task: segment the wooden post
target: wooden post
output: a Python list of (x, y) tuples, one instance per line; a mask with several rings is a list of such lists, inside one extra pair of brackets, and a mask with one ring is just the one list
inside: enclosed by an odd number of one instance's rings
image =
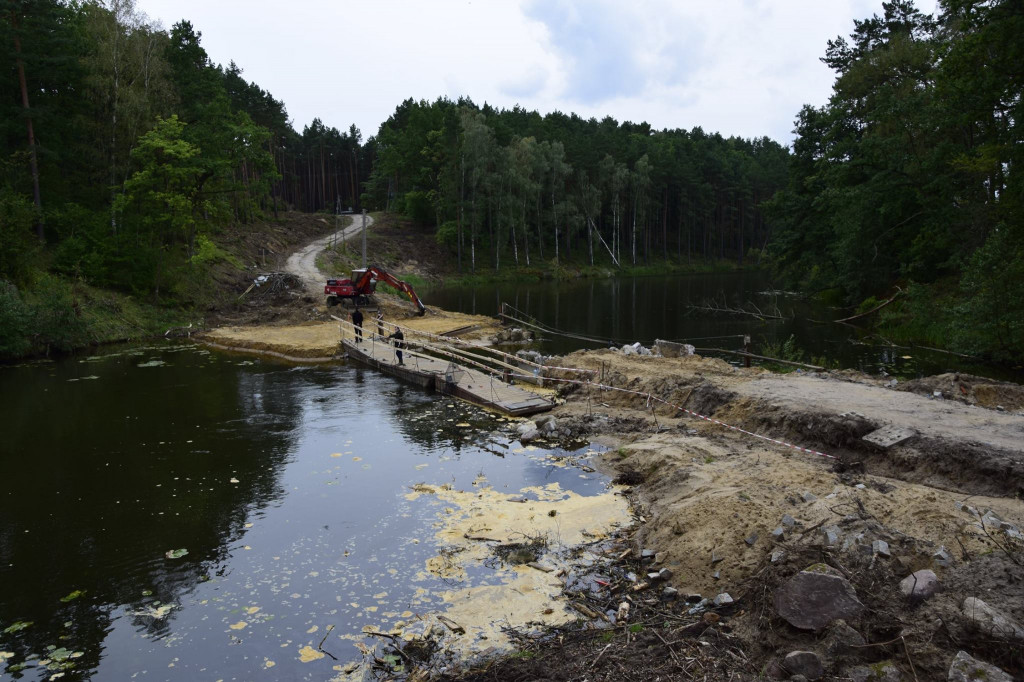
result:
[(750, 340), (751, 340), (749, 335), (744, 335), (744, 351), (747, 355), (744, 356), (744, 365), (747, 369), (751, 366), (750, 351)]
[(366, 251), (366, 209), (363, 209), (362, 214), (362, 267), (364, 270), (367, 266)]

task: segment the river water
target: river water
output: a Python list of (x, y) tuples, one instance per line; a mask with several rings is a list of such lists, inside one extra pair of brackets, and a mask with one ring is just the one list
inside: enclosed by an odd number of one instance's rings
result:
[(607, 480), (590, 469), (555, 465), (553, 455), (593, 453), (527, 448), (492, 433), (503, 419), (368, 370), (342, 365), (300, 367), (211, 352), (195, 346), (170, 344), (0, 368), (5, 433), (0, 446), (0, 679), (42, 680), (64, 671), (64, 680), (329, 679), (337, 666), (360, 656), (353, 644), (366, 626), (386, 629), (409, 616), (439, 608), (437, 592), (498, 579), (483, 565), (458, 581), (424, 572), (424, 561), (439, 550), (433, 533), (445, 511), (435, 498), (407, 494), (416, 482), (472, 491), (483, 480), (496, 491), (514, 492), (539, 485), (593, 496), (607, 491)]
[[(814, 364), (823, 359), (829, 366), (856, 369), (873, 374), (883, 373), (904, 379), (952, 371), (959, 371), (1021, 382), (1023, 375), (949, 354), (917, 347), (896, 347), (848, 325), (812, 322), (838, 318), (837, 310), (774, 288), (767, 273), (756, 271), (663, 276), (595, 278), (564, 282), (510, 283), (430, 289), (422, 296), (427, 304), (472, 314), (497, 315), (503, 301), (551, 328), (573, 333), (575, 338), (544, 334), (540, 349), (552, 353), (564, 353), (583, 347), (591, 348), (637, 342), (648, 346), (656, 339), (684, 341), (699, 348), (741, 350), (743, 335), (751, 335), (752, 352), (759, 353), (767, 343), (782, 344), (791, 337), (804, 362)], [(717, 312), (705, 308), (727, 308), (778, 314), (783, 320)], [(723, 358), (738, 365), (737, 356), (722, 353)], [(591, 337), (602, 341), (585, 341), (578, 336)]]

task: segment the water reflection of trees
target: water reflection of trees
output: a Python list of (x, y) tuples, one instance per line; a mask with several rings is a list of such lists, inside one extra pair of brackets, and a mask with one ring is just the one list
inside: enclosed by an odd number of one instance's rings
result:
[[(161, 605), (173, 605), (221, 566), (251, 513), (281, 498), (280, 473), (291, 449), (302, 406), (298, 393), (304, 385), (286, 370), (236, 366), (236, 360), (186, 353), (130, 355), (87, 365), (71, 358), (47, 368), (19, 368), (0, 374), (0, 394), (10, 397), (9, 424), (0, 448), (0, 475), (6, 497), (0, 530), (0, 649), (15, 653), (10, 666), (34, 654), (46, 658), (49, 645), (84, 654), (72, 660), (80, 677), (97, 667), (114, 611), (122, 605), (136, 628), (151, 637), (165, 636), (176, 613), (155, 610)], [(139, 362), (156, 355), (174, 367), (137, 368)], [(183, 558), (166, 559), (167, 550), (187, 548)], [(2, 632), (18, 621), (33, 624), (15, 632)], [(91, 372), (98, 380), (68, 382)]]
[[(394, 428), (408, 440), (415, 443), (427, 452), (445, 450), (450, 450), (457, 455), (469, 448), (482, 449), (499, 456), (504, 456), (505, 443), (491, 436), (491, 431), (496, 425), (492, 414), (456, 399), (432, 391), (407, 384), (396, 382), (395, 389), (388, 391), (395, 408), (389, 412), (389, 420), (394, 424)], [(468, 423), (471, 427), (459, 427), (458, 423)]]

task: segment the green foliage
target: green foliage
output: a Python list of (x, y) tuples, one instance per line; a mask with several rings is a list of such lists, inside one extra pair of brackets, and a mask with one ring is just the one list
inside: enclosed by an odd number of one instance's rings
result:
[(29, 198), (16, 193), (9, 189), (0, 188), (0, 279), (22, 285), (26, 284), (30, 279), (38, 256), (39, 245), (33, 234), (36, 212)]
[(804, 362), (804, 352), (798, 345), (795, 335), (791, 334), (788, 338), (781, 342), (777, 340), (765, 341), (760, 350), (759, 354), (776, 359), (794, 362)]
[(78, 303), (68, 281), (49, 275), (43, 275), (31, 288), (23, 293), (10, 283), (0, 281), (0, 359), (12, 359), (34, 352), (68, 351), (85, 343), (88, 339), (86, 327), (79, 315)]
[(20, 357), (29, 353), (31, 349), (31, 342), (29, 337), (33, 316), (31, 308), (24, 303), (18, 290), (13, 284), (5, 281), (0, 281), (0, 359), (8, 359)]
[[(1001, 274), (1016, 271), (1020, 242), (1006, 228), (1024, 223), (1020, 172), (1024, 135), (1020, 133), (1021, 107), (1019, 74), (1024, 52), (1019, 36), (1024, 32), (1024, 17), (1013, 0), (947, 0), (936, 17), (922, 13), (908, 0), (884, 2), (882, 15), (857, 22), (851, 38), (830, 41), (824, 61), (838, 74), (829, 103), (820, 108), (807, 106), (799, 113), (788, 187), (768, 202), (767, 213), (779, 229), (769, 246), (772, 263), (785, 282), (813, 290), (840, 288), (846, 304), (865, 310), (896, 284), (946, 296), (946, 310), (921, 298), (907, 301), (899, 313), (905, 318), (930, 311), (938, 316), (902, 323), (904, 333), (913, 329), (965, 349), (1003, 356), (1022, 355), (1016, 280)], [(960, 280), (952, 291), (945, 283)]]
[(437, 243), (454, 251), (458, 245), (458, 224), (454, 221), (447, 221), (438, 228), (435, 237)]
[(1001, 359), (1020, 359), (1024, 354), (1024, 238), (1024, 229), (1019, 226), (1015, 233), (1007, 225), (999, 225), (983, 246), (972, 255), (960, 283), (960, 298), (955, 310), (956, 324), (953, 331), (955, 347), (969, 353), (990, 353)]
[(436, 218), (431, 199), (427, 192), (419, 191), (411, 191), (405, 194), (399, 207), (400, 212), (418, 225), (429, 225), (434, 224)]
[(856, 309), (856, 314), (860, 314), (865, 313), (877, 307), (881, 302), (874, 296), (869, 296), (860, 303)]
[(64, 279), (49, 275), (42, 277), (28, 293), (26, 297), (31, 307), (33, 318), (31, 324), (33, 345), (48, 354), (52, 351), (67, 352), (88, 342), (86, 327), (80, 317), (78, 304), (71, 284)]
[(191, 264), (197, 266), (209, 265), (221, 262), (228, 262), (240, 269), (243, 267), (240, 261), (235, 257), (222, 249), (206, 235), (199, 235), (196, 240), (194, 252), (190, 260)]
[(460, 269), (530, 267), (539, 261), (579, 260), (591, 267), (645, 267), (654, 261), (686, 263), (730, 259), (741, 265), (749, 248), (755, 254), (771, 233), (759, 206), (785, 183), (787, 150), (767, 138), (748, 140), (709, 135), (700, 129), (655, 131), (647, 124), (619, 123), (609, 118), (600, 121), (556, 113), (544, 116), (518, 108), (503, 110), (442, 98), (433, 102), (405, 100), (382, 126), (374, 142), (379, 153), (367, 186), (366, 200), (402, 212), (420, 224), (438, 226), (440, 240), (456, 252)]

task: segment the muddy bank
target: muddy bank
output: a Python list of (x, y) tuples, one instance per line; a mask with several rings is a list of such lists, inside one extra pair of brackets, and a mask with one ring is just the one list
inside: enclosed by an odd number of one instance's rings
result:
[[(564, 580), (564, 591), (591, 606), (572, 623), (549, 628), (546, 635), (518, 638), (518, 655), (465, 668), (455, 679), (787, 679), (798, 673), (809, 679), (1007, 679), (1024, 676), (1024, 504), (1021, 500), (1024, 414), (978, 406), (986, 389), (972, 403), (937, 397), (926, 381), (903, 392), (881, 381), (847, 372), (821, 376), (775, 375), (698, 357), (671, 359), (598, 351), (572, 354), (551, 364), (597, 369), (605, 384), (650, 394), (728, 424), (829, 455), (814, 455), (691, 417), (637, 395), (564, 384), (549, 439), (587, 437), (612, 446), (602, 463), (630, 488), (637, 525), (595, 572), (604, 578), (580, 593), (578, 581)], [(862, 438), (883, 425), (913, 430), (911, 438), (885, 449)], [(635, 617), (609, 625), (607, 619), (625, 602)], [(1000, 401), (1020, 387), (1000, 386)]]

